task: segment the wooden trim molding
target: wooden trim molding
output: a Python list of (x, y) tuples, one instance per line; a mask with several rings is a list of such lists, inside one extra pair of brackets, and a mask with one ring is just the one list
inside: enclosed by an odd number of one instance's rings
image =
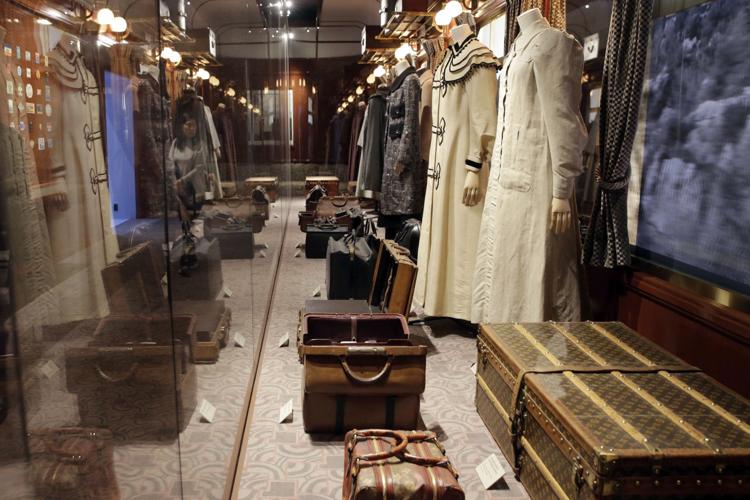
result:
[(750, 384), (746, 383), (747, 368), (750, 364), (750, 315), (717, 303), (668, 282), (658, 277), (642, 272), (635, 272), (625, 277), (622, 291), (618, 298), (617, 319), (691, 364), (699, 367), (713, 377), (746, 397), (750, 397)]

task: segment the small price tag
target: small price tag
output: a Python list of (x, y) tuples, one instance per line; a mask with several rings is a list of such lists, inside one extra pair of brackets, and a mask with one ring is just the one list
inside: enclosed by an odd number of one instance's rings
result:
[(319, 297), (321, 294), (321, 285), (317, 286), (312, 293), (312, 297)]
[(296, 258), (300, 257), (302, 252), (301, 251), (300, 249), (297, 249), (294, 255), (294, 258)]
[(199, 413), (203, 419), (209, 423), (213, 422), (216, 412), (216, 407), (207, 400), (203, 399), (199, 406)]
[(51, 360), (48, 361), (40, 367), (39, 371), (41, 375), (49, 379), (51, 379), (55, 374), (59, 372), (59, 367)]
[(279, 343), (279, 347), (286, 347), (289, 345), (290, 337), (289, 333), (287, 331), (281, 338)]
[(266, 256), (267, 256), (265, 251), (263, 250), (262, 249), (259, 253), (259, 256), (262, 258), (266, 258)]
[(485, 489), (489, 489), (501, 479), (505, 473), (503, 466), (496, 454), (492, 454), (476, 467), (476, 471)]
[(227, 298), (231, 298), (233, 294), (232, 290), (228, 287), (224, 287), (223, 292), (224, 296)]
[(267, 250), (268, 249), (270, 249), (270, 246), (266, 243), (265, 243), (261, 246), (263, 246), (263, 248)]
[(279, 423), (284, 423), (288, 421), (291, 422), (293, 414), (293, 400), (291, 399), (280, 408), (279, 417)]
[(241, 333), (237, 332), (234, 337), (234, 341), (236, 346), (241, 347), (241, 348), (245, 346), (246, 340), (245, 336)]
[(473, 374), (476, 375), (477, 375), (477, 364), (475, 361), (471, 366), (470, 368)]

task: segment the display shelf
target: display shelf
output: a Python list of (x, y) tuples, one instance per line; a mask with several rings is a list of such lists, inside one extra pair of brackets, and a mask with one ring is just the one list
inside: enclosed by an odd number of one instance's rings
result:
[(161, 37), (162, 44), (190, 43), (194, 40), (189, 36), (175, 23), (169, 17), (161, 17), (161, 26), (159, 30), (153, 17), (146, 18), (133, 18), (129, 19), (129, 23), (131, 30), (131, 34), (142, 40), (149, 42), (156, 42)]
[(376, 38), (382, 40), (404, 40), (416, 37), (424, 38), (436, 35), (440, 32), (434, 22), (434, 13), (426, 12), (395, 12), (390, 17)]
[(382, 65), (387, 65), (395, 60), (395, 49), (385, 48), (377, 48), (375, 49), (367, 49), (358, 62), (361, 64)]

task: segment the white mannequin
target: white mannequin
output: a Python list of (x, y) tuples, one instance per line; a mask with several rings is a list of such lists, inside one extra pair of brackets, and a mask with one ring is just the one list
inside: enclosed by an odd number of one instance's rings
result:
[(400, 75), (408, 68), (412, 66), (410, 65), (409, 61), (405, 58), (403, 59), (398, 61), (394, 68), (395, 75), (398, 77)]
[[(560, 199), (552, 197), (551, 204), (550, 229), (553, 233), (558, 234), (564, 233), (570, 229), (572, 225), (572, 218), (570, 200), (566, 199)], [(521, 13), (517, 19), (522, 34), (527, 29), (536, 21), (540, 20), (543, 16), (538, 8), (534, 8)]]
[(71, 34), (64, 32), (61, 36), (59, 43), (60, 47), (67, 52), (72, 53), (70, 52), (80, 53), (80, 40), (76, 37)]
[[(467, 169), (466, 171), (462, 203), (467, 206), (474, 206), (478, 204), (481, 196), (480, 189), (480, 177), (478, 172), (472, 171)], [(455, 26), (451, 30), (451, 38), (453, 43), (461, 45), (473, 32), (468, 24)]]

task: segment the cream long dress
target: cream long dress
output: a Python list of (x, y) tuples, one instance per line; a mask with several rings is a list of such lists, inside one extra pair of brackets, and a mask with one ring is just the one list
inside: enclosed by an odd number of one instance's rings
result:
[(414, 300), (423, 307), (427, 316), (443, 316), (468, 320), (471, 312), (472, 280), (483, 203), (468, 207), (462, 203), (466, 170), (479, 171), (482, 193), (486, 189), (488, 162), (496, 131), (497, 61), (490, 50), (472, 35), (461, 44), (451, 46), (433, 75), (432, 116), (433, 137), (431, 143), (428, 176), (419, 248), (418, 274)]
[(573, 194), (575, 178), (582, 170), (581, 153), (586, 137), (579, 109), (581, 96), (582, 50), (573, 37), (549, 26), (543, 17), (530, 25), (514, 42), (502, 70), (497, 140), (492, 160), (492, 168), (484, 210), (474, 278), (474, 298), (471, 318), (472, 322), (532, 322), (548, 320), (573, 321), (580, 319), (577, 245), (578, 231), (575, 221), (572, 229), (558, 236), (549, 231), (551, 198), (569, 199), (574, 208)]
[[(69, 206), (67, 210), (50, 209), (47, 214), (52, 249), (60, 292), (62, 315), (60, 321), (69, 321), (105, 316), (108, 312), (108, 305), (100, 272), (103, 267), (114, 260), (119, 249), (112, 225), (109, 189), (104, 175), (106, 168), (102, 145), (102, 128), (100, 124), (98, 86), (93, 76), (86, 68), (79, 53), (74, 51), (68, 52), (57, 46), (50, 54), (53, 124), (52, 164), (43, 190), (45, 195), (62, 193), (67, 195)], [(101, 182), (91, 182), (98, 175)]]

